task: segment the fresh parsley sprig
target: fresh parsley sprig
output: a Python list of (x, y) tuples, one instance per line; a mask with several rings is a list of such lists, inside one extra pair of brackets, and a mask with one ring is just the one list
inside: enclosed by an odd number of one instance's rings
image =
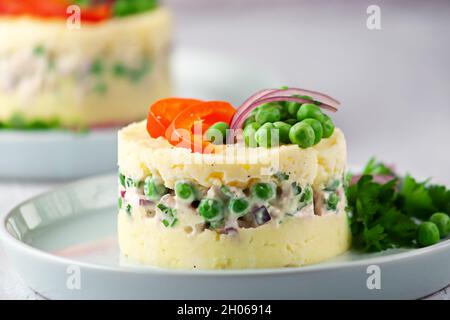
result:
[[(450, 191), (445, 186), (429, 184), (429, 180), (420, 183), (408, 174), (403, 178), (398, 177), (390, 167), (378, 162), (373, 157), (367, 164), (357, 182), (348, 186), (346, 190), (348, 205), (347, 211), (349, 215), (354, 247), (360, 250), (371, 252), (384, 250), (399, 247), (414, 247), (422, 244), (417, 242), (420, 222), (429, 220), (434, 213), (438, 212), (450, 214)], [(380, 175), (392, 177), (388, 182), (377, 182)], [(441, 232), (444, 237), (450, 230), (450, 226), (447, 226), (447, 232)]]

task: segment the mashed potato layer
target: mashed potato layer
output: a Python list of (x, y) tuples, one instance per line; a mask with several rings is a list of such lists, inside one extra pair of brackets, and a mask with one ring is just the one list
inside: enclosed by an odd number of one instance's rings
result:
[(121, 209), (118, 219), (118, 229), (120, 249), (123, 254), (135, 261), (145, 264), (168, 268), (227, 269), (291, 267), (317, 263), (341, 254), (348, 250), (351, 244), (351, 238), (345, 212), (321, 216), (314, 216), (302, 218), (293, 217), (280, 224), (271, 222), (256, 228), (240, 229), (238, 235), (219, 234), (214, 231), (206, 230), (200, 233), (191, 233), (191, 229), (175, 228), (166, 228), (156, 219), (138, 218), (132, 219)]
[(285, 145), (267, 149), (262, 147), (254, 148), (245, 148), (238, 143), (217, 149), (215, 154), (208, 155), (197, 153), (191, 153), (189, 149), (173, 147), (165, 138), (152, 139), (148, 134), (145, 128), (145, 120), (138, 123), (134, 123), (119, 131), (118, 152), (118, 164), (121, 172), (136, 179), (141, 179), (150, 174), (160, 177), (168, 188), (172, 188), (177, 180), (187, 179), (206, 187), (223, 184), (232, 186), (247, 187), (256, 179), (263, 181), (268, 180), (272, 174), (279, 172), (288, 173), (290, 182), (296, 182), (301, 185), (310, 184), (316, 187), (323, 187), (331, 177), (343, 176), (346, 166), (346, 143), (342, 130), (336, 129), (330, 138), (321, 140), (316, 146), (304, 150), (295, 145)]
[[(130, 125), (119, 132), (119, 201), (118, 230), (121, 253), (134, 261), (149, 265), (172, 268), (205, 269), (273, 268), (305, 265), (320, 262), (338, 255), (349, 249), (351, 242), (351, 236), (345, 211), (346, 201), (343, 186), (343, 180), (346, 164), (346, 145), (343, 133), (337, 128), (331, 137), (308, 149), (302, 149), (295, 145), (286, 145), (270, 148), (246, 148), (241, 144), (219, 146), (214, 154), (193, 153), (188, 149), (173, 147), (163, 138), (153, 139), (146, 132), (145, 121)], [(199, 215), (198, 206), (204, 199), (224, 206), (223, 221), (208, 221)], [(250, 208), (246, 214), (238, 217), (229, 208), (232, 197), (248, 199)], [(189, 185), (196, 190), (196, 196), (187, 202), (178, 196), (174, 189), (178, 182)], [(256, 185), (273, 186), (273, 197), (263, 201), (250, 193)], [(160, 190), (162, 196), (155, 198), (146, 196), (148, 189)]]

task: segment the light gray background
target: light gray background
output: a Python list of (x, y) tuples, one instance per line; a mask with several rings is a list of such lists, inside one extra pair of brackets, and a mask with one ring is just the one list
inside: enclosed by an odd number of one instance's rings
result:
[[(449, 147), (450, 123), (450, 1), (365, 1), (328, 1), (188, 0), (167, 0), (168, 5), (173, 9), (176, 19), (175, 46), (195, 47), (219, 53), (277, 73), (286, 81), (273, 86), (286, 84), (325, 92), (339, 99), (343, 106), (333, 119), (346, 132), (350, 164), (363, 164), (372, 154), (384, 161), (396, 164), (400, 172), (408, 171), (419, 177), (433, 177), (434, 181), (450, 185), (450, 151)], [(55, 183), (35, 183), (0, 181), (0, 214), (18, 202), (56, 185)], [(37, 298), (15, 276), (0, 249), (0, 298)], [(366, 9), (371, 3), (381, 7), (381, 30), (369, 31), (366, 26)], [(433, 297), (440, 299), (449, 298), (449, 294), (443, 291)], [(238, 79), (229, 86), (245, 86)]]

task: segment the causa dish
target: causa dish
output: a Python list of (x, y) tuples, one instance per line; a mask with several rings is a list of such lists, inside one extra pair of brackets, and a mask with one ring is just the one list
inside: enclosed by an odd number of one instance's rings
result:
[(267, 268), (298, 266), (320, 262), (345, 252), (352, 243), (345, 208), (344, 176), (346, 168), (346, 143), (342, 131), (335, 127), (328, 113), (336, 111), (340, 102), (321, 93), (295, 88), (262, 90), (249, 98), (237, 110), (225, 101), (203, 101), (196, 99), (171, 98), (160, 100), (150, 106), (147, 120), (129, 125), (119, 132), (119, 163), (118, 222), (119, 242), (122, 254), (144, 264), (170, 268), (209, 269)]
[[(148, 102), (170, 95), (171, 91), (168, 60), (171, 41), (171, 16), (167, 9), (160, 6), (156, 0), (106, 0), (102, 1), (82, 0), (1, 0), (0, 8), (0, 129), (42, 129), (57, 128), (82, 129), (123, 125), (144, 118), (147, 112)], [(72, 6), (80, 9), (77, 16), (75, 11)]]

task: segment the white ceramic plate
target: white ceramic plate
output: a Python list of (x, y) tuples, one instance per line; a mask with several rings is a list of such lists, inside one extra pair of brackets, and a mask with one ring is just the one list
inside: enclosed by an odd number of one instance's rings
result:
[[(15, 269), (30, 287), (45, 297), (75, 299), (222, 299), (312, 299), (316, 298), (359, 299), (406, 299), (419, 298), (437, 291), (450, 283), (450, 239), (426, 248), (411, 250), (393, 250), (375, 254), (361, 254), (350, 252), (327, 262), (299, 268), (217, 271), (171, 270), (138, 266), (120, 257), (116, 240), (116, 192), (117, 178), (114, 174), (79, 181), (22, 203), (5, 216), (0, 227), (0, 237)], [(381, 289), (367, 289), (368, 266), (379, 268)]]
[[(57, 130), (47, 131), (20, 131), (0, 130), (0, 178), (49, 179), (70, 179), (94, 174), (110, 172), (116, 169), (116, 158), (117, 150), (116, 129), (106, 129), (104, 130), (93, 130), (88, 133), (76, 133)], [(265, 87), (275, 87), (283, 84), (279, 79), (267, 70), (263, 70), (253, 66), (229, 59), (213, 53), (181, 48), (174, 52), (171, 63), (172, 69), (175, 95), (180, 96), (196, 97), (206, 99), (220, 99), (227, 100), (237, 105), (256, 90)]]

